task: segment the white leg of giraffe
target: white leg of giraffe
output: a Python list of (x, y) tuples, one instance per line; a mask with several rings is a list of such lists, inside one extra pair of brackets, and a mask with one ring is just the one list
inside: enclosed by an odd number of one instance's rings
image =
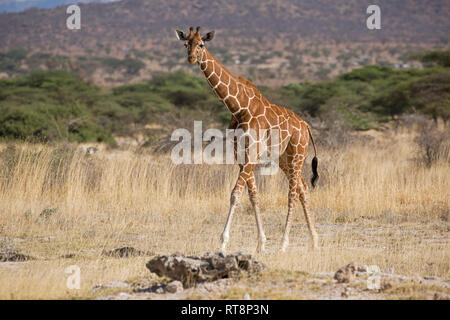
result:
[(288, 211), (286, 219), (285, 227), (281, 248), (281, 252), (285, 252), (289, 244), (289, 231), (290, 233), (292, 215), (295, 210), (296, 202), (298, 198), (297, 191), (297, 179), (294, 174), (293, 176), (292, 173), (289, 178), (289, 183), (288, 206)]
[(300, 178), (299, 187), (299, 195), (300, 201), (302, 205), (305, 217), (310, 233), (310, 234), (312, 241), (312, 248), (317, 250), (318, 246), (318, 235), (315, 229), (314, 225), (313, 218), (310, 214), (308, 206), (308, 188), (303, 178)]
[(254, 173), (252, 171), (251, 175), (247, 181), (249, 196), (255, 215), (258, 233), (258, 240), (257, 253), (261, 253), (265, 252), (266, 237), (264, 233), (263, 227), (260, 214), (258, 196), (256, 184)]
[(230, 208), (226, 224), (223, 232), (221, 236), (221, 250), (224, 254), (226, 251), (226, 247), (228, 243), (229, 239), (229, 235), (231, 224), (232, 218), (236, 209), (240, 202), (241, 195), (248, 179), (253, 171), (254, 165), (248, 164), (239, 167), (241, 168), (235, 187), (232, 192), (230, 200)]
[(225, 254), (227, 245), (229, 240), (229, 235), (231, 224), (232, 218), (234, 214), (237, 205), (239, 204), (240, 200), (240, 196), (238, 196), (235, 192), (235, 190), (233, 190), (230, 200), (230, 207), (225, 227), (221, 236), (221, 251)]

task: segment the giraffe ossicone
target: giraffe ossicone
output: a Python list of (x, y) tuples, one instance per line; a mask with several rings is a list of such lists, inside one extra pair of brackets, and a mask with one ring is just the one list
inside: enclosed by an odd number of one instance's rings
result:
[(266, 239), (263, 228), (259, 206), (258, 195), (255, 179), (254, 169), (256, 162), (261, 156), (264, 151), (261, 146), (265, 137), (259, 134), (261, 128), (270, 132), (276, 131), (279, 137), (278, 142), (274, 143), (270, 142), (271, 148), (275, 147), (279, 155), (279, 165), (289, 181), (288, 210), (281, 248), (282, 252), (288, 248), (292, 215), (296, 206), (297, 200), (301, 202), (311, 237), (313, 249), (318, 246), (318, 236), (308, 206), (308, 187), (301, 175), (304, 162), (307, 155), (309, 141), (311, 138), (315, 155), (312, 162), (313, 175), (311, 182), (313, 188), (318, 178), (317, 169), (318, 160), (316, 148), (309, 125), (299, 116), (289, 109), (270, 103), (260, 92), (254, 84), (242, 77), (235, 76), (217, 59), (206, 49), (205, 42), (210, 41), (214, 38), (214, 31), (209, 32), (204, 36), (200, 36), (200, 27), (197, 27), (195, 34), (192, 26), (188, 35), (181, 31), (176, 29), (176, 35), (179, 40), (183, 41), (187, 50), (189, 64), (198, 64), (207, 81), (219, 99), (228, 109), (231, 113), (231, 119), (228, 129), (241, 129), (246, 133), (253, 129), (256, 133), (256, 153), (251, 154), (249, 143), (245, 147), (244, 161), (239, 164), (240, 170), (238, 178), (231, 194), (229, 211), (226, 223), (221, 236), (221, 249), (225, 252), (230, 236), (231, 221), (239, 203), (243, 191), (246, 185), (254, 212), (258, 233), (258, 251), (264, 251)]

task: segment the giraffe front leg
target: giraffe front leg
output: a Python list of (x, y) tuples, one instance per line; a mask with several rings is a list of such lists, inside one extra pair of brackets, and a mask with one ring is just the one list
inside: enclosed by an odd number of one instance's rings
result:
[(229, 235), (231, 224), (232, 218), (234, 214), (237, 205), (239, 205), (240, 201), (240, 195), (243, 191), (238, 191), (236, 187), (235, 187), (232, 192), (230, 200), (230, 207), (226, 223), (223, 231), (221, 237), (221, 250), (224, 255), (226, 252), (226, 247), (229, 241)]
[(236, 209), (240, 202), (241, 195), (245, 186), (246, 182), (253, 170), (253, 166), (247, 165), (242, 166), (235, 186), (231, 194), (230, 201), (230, 207), (226, 223), (223, 231), (221, 237), (221, 251), (225, 254), (227, 245), (229, 241), (229, 235), (231, 224), (232, 218)]

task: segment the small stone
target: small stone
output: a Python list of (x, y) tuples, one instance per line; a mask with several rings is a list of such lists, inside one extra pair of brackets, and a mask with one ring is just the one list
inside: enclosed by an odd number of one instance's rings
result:
[(58, 212), (58, 208), (45, 208), (39, 215), (40, 218), (47, 219), (53, 215), (53, 214)]
[(148, 255), (148, 253), (140, 250), (138, 250), (132, 247), (121, 247), (123, 248), (119, 248), (109, 251), (104, 251), (101, 253), (105, 256), (113, 257), (118, 258), (127, 258), (132, 257), (143, 256)]
[(117, 296), (118, 299), (130, 299), (134, 297), (130, 294), (125, 292), (120, 292)]
[(341, 292), (341, 296), (346, 298), (353, 294), (354, 294), (354, 289), (350, 287), (346, 286), (348, 287), (345, 287), (343, 291)]
[(25, 254), (23, 254), (14, 250), (2, 250), (4, 251), (0, 251), (0, 262), (7, 262), (5, 261), (14, 262), (21, 262), (30, 260), (34, 260), (34, 258)]
[(163, 294), (164, 293), (164, 289), (161, 287), (159, 287), (155, 290), (153, 291), (158, 294)]
[(245, 293), (243, 297), (243, 300), (251, 300), (251, 298), (249, 294), (250, 293)]
[(178, 293), (183, 291), (183, 286), (181, 282), (176, 280), (177, 281), (173, 281), (168, 284), (167, 283), (166, 290), (167, 292), (172, 293)]
[(131, 286), (127, 283), (122, 281), (114, 281), (104, 284), (99, 284), (95, 285), (92, 289), (93, 292), (97, 291), (101, 289), (108, 288), (128, 288)]
[(360, 272), (367, 272), (368, 270), (368, 266), (366, 265), (360, 265), (359, 267), (358, 265), (357, 271)]
[(334, 275), (334, 279), (336, 279), (338, 283), (348, 283), (354, 280), (355, 276), (356, 268), (354, 263), (352, 262), (345, 266), (340, 268)]
[(450, 300), (450, 296), (442, 293), (436, 292), (433, 297), (434, 300)]

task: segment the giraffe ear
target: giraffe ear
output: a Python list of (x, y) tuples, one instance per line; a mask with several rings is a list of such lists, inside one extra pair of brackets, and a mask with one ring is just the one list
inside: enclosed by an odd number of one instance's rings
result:
[(175, 30), (175, 33), (178, 39), (182, 41), (186, 41), (187, 39), (187, 38), (184, 33), (184, 32), (179, 30)]
[(215, 33), (214, 29), (213, 31), (209, 32), (204, 36), (202, 38), (203, 41), (209, 41), (213, 39)]

